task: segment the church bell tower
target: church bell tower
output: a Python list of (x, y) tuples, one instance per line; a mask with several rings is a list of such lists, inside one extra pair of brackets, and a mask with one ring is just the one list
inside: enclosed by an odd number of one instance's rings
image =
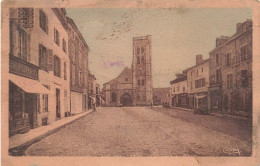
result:
[(152, 56), (151, 48), (152, 44), (151, 37), (149, 34), (148, 36), (136, 37), (133, 38), (133, 61), (132, 65), (133, 73), (133, 105), (135, 106), (150, 105), (152, 102), (152, 95), (153, 97), (152, 90), (152, 71), (151, 54)]

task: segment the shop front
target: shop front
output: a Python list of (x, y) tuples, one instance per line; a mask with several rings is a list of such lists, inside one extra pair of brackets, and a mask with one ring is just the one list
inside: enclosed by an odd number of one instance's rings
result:
[(24, 133), (29, 131), (30, 129), (38, 127), (37, 117), (37, 113), (39, 109), (39, 94), (49, 94), (49, 90), (42, 85), (39, 81), (19, 76), (13, 74), (9, 74), (9, 135), (13, 135), (19, 133)]

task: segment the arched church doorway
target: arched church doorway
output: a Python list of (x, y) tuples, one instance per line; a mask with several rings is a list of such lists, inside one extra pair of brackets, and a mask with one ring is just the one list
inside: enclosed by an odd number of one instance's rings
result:
[(130, 94), (129, 93), (125, 93), (121, 96), (120, 101), (120, 103), (124, 106), (132, 106), (132, 98)]

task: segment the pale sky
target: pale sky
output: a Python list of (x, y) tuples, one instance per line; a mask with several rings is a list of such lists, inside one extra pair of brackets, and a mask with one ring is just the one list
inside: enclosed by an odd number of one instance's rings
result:
[(152, 37), (152, 67), (153, 87), (169, 87), (171, 80), (175, 79), (175, 74), (182, 71), (187, 68), (195, 65), (195, 55), (202, 54), (204, 59), (209, 58), (209, 53), (215, 46), (215, 42), (216, 38), (222, 35), (229, 36), (234, 34), (236, 30), (236, 24), (252, 18), (252, 14), (251, 9), (247, 8), (205, 8), (203, 9), (199, 8), (163, 9), (112, 9), (77, 8), (73, 9), (67, 9), (67, 15), (72, 18), (82, 34), (90, 49), (89, 56), (89, 66), (91, 73), (95, 75), (101, 86), (105, 83), (118, 76), (126, 66), (131, 67), (133, 53), (132, 49), (133, 43), (133, 37), (151, 35)]

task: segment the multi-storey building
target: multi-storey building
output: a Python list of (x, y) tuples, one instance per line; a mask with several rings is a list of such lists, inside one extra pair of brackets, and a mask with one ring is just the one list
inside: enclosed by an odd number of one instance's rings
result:
[(188, 98), (188, 102), (189, 108), (196, 109), (207, 109), (208, 107), (208, 96), (209, 76), (209, 59), (203, 60), (203, 59), (202, 55), (196, 55), (196, 65), (189, 68), (184, 71), (187, 73), (187, 86)]
[(133, 37), (133, 59), (131, 68), (126, 67), (120, 74), (119, 76), (112, 80), (104, 84), (103, 88), (103, 92), (105, 96), (106, 106), (118, 106), (122, 105), (126, 106), (147, 105), (151, 105), (153, 96), (152, 91), (152, 81), (151, 58), (151, 36), (147, 36), (139, 37)]
[(88, 46), (83, 37), (79, 31), (73, 20), (71, 18), (67, 17), (68, 25), (68, 31), (69, 41), (68, 45), (69, 49), (70, 65), (70, 82), (71, 104), (71, 114), (75, 114), (80, 113), (87, 110), (88, 108), (88, 70), (89, 72), (88, 65), (88, 50), (89, 50)]
[(153, 88), (153, 105), (157, 105), (170, 104), (170, 88), (168, 87), (164, 88)]
[(12, 134), (28, 131), (30, 128), (34, 128), (42, 125), (46, 125), (65, 116), (69, 110), (70, 104), (69, 100), (70, 96), (69, 89), (69, 68), (70, 64), (67, 47), (68, 39), (65, 9), (49, 8), (10, 8), (10, 43), (9, 66), (9, 133)]
[(215, 112), (219, 112), (238, 115), (251, 116), (252, 112), (252, 20), (248, 20), (242, 23), (238, 23), (236, 29), (236, 33), (230, 37), (220, 37), (216, 39), (216, 47), (210, 53), (210, 85), (209, 89), (210, 97), (210, 104), (209, 106), (211, 111)]
[(88, 107), (89, 109), (93, 108), (93, 104), (98, 104), (96, 103), (97, 101), (97, 90), (96, 86), (97, 88), (97, 84), (96, 77), (94, 75), (90, 73), (90, 70), (88, 73)]
[(171, 105), (174, 107), (188, 107), (188, 103), (187, 88), (187, 77), (185, 72), (181, 74), (176, 74), (176, 77), (178, 77), (170, 82), (171, 86), (171, 97), (172, 97), (171, 101)]

